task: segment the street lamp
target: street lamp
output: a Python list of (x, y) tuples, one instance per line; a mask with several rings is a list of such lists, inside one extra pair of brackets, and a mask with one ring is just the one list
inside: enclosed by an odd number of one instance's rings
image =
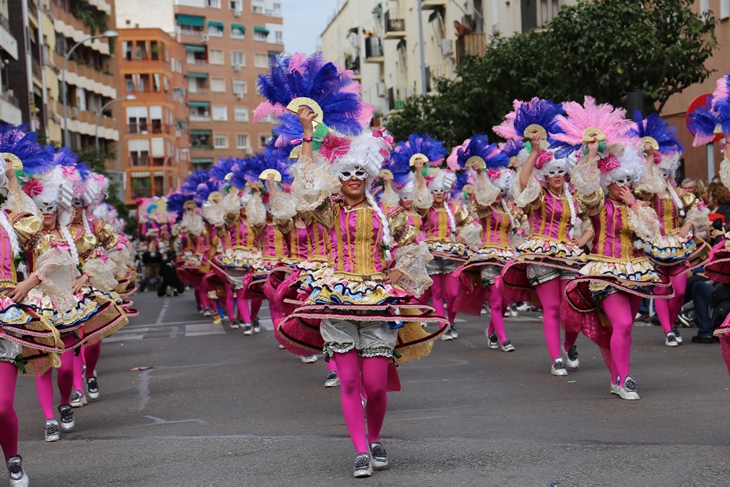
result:
[(99, 119), (101, 115), (106, 109), (108, 107), (112, 104), (116, 102), (123, 101), (132, 101), (136, 100), (136, 96), (132, 95), (128, 95), (128, 96), (112, 100), (107, 103), (98, 111), (96, 115), (95, 136), (95, 146), (97, 158), (99, 154), (99, 140), (98, 133)]
[(163, 196), (166, 196), (167, 192), (167, 175), (165, 170), (167, 163), (173, 156), (177, 156), (178, 153), (189, 153), (189, 148), (179, 150), (175, 149), (171, 154), (167, 156), (163, 162), (162, 170), (163, 172)]
[(94, 36), (90, 36), (80, 41), (73, 46), (66, 55), (64, 61), (62, 69), (62, 80), (64, 123), (63, 121), (64, 135), (64, 145), (70, 147), (70, 139), (67, 124), (67, 87), (65, 79), (66, 68), (67, 62), (74, 51), (81, 45), (87, 41), (102, 38), (109, 38), (118, 37), (119, 34), (113, 30), (108, 30), (101, 34)]

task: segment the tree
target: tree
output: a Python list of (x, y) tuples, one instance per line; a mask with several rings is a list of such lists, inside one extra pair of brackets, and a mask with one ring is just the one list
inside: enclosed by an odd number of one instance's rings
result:
[(496, 36), (490, 38), (484, 58), (468, 57), (463, 65), (458, 68), (456, 80), (440, 79), (436, 82), (437, 95), (432, 97), (417, 96), (407, 100), (403, 111), (391, 117), (386, 126), (399, 141), (415, 131), (427, 131), (452, 147), (475, 133), (488, 133), (511, 110), (513, 99), (526, 100), (536, 96), (557, 101), (582, 100), (585, 95), (594, 96), (598, 101), (619, 105), (626, 92), (638, 90), (643, 92), (647, 111), (661, 111), (669, 97), (695, 83), (704, 81), (713, 73), (704, 65), (717, 45), (714, 30), (716, 22), (711, 13), (701, 16), (692, 11), (692, 0), (661, 0), (643, 3), (621, 0), (605, 0), (598, 2), (580, 1), (577, 5), (561, 8), (559, 14), (540, 31), (527, 32), (507, 38)]

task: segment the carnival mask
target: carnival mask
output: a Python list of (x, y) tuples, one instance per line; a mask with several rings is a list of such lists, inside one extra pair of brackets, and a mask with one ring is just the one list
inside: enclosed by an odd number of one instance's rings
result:
[(345, 169), (345, 170), (340, 171), (338, 176), (341, 181), (347, 181), (354, 177), (359, 180), (365, 180), (369, 177), (368, 173), (359, 166), (356, 166), (354, 169), (350, 170)]
[(632, 182), (632, 177), (627, 175), (613, 180), (614, 183), (619, 187), (630, 186)]
[(47, 215), (56, 213), (58, 206), (57, 202), (44, 202), (46, 201), (37, 203), (38, 208), (42, 214)]

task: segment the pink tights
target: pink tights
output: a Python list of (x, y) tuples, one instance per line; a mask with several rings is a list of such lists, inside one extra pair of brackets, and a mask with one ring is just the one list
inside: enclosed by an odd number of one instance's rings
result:
[(195, 292), (196, 300), (197, 304), (203, 308), (210, 308), (210, 301), (204, 288), (203, 283), (198, 284), (200, 285), (195, 286)]
[[(686, 291), (687, 274), (684, 272), (671, 278), (671, 283), (675, 293), (674, 297), (668, 300), (664, 299), (656, 299), (654, 302), (655, 309), (664, 333), (668, 333), (674, 326), (683, 305)], [(668, 271), (671, 274), (678, 272), (687, 265), (683, 263), (669, 266)], [(655, 294), (660, 295), (666, 295), (670, 293), (670, 288), (655, 288)]]
[(507, 339), (505, 334), (503, 312), (503, 298), (500, 290), (496, 284), (489, 285), (487, 300), (490, 308), (490, 323), (488, 329), (488, 334), (496, 333), (501, 344)]
[(18, 454), (18, 418), (14, 406), (14, 401), (18, 371), (17, 367), (12, 363), (11, 362), (0, 362), (0, 448), (2, 449), (6, 461), (11, 457)]
[[(57, 371), (57, 380), (60, 393), (60, 404), (69, 404), (73, 385), (73, 375), (75, 350), (68, 350), (61, 355), (61, 366)], [(52, 377), (53, 369), (49, 369), (45, 374), (36, 378), (37, 393), (42, 410), (46, 420), (54, 418), (53, 401), (54, 390), (53, 389)], [(66, 346), (70, 346), (74, 343), (75, 339), (73, 335), (63, 336), (63, 341)]]
[[(433, 284), (431, 288), (431, 292), (435, 311), (438, 316), (446, 316), (444, 305), (444, 299), (448, 304), (448, 319), (450, 323), (454, 322), (456, 315), (454, 308), (454, 303), (459, 291), (460, 284), (458, 278), (452, 273), (450, 274), (435, 274), (430, 276), (433, 280)], [(446, 326), (442, 322), (441, 327)]]
[(101, 353), (101, 341), (100, 341), (92, 345), (82, 348), (81, 353), (75, 356), (74, 357), (74, 375), (73, 386), (75, 390), (84, 392), (83, 371), (83, 366), (87, 365), (87, 378), (93, 376)]
[[(567, 281), (559, 278), (555, 278), (540, 284), (535, 287), (538, 296), (542, 304), (544, 328), (544, 333), (549, 353), (552, 361), (561, 357), (560, 340), (560, 328), (559, 309), (562, 302)], [(567, 351), (574, 345), (578, 336), (577, 332), (565, 332), (564, 350)]]
[(631, 334), (634, 318), (641, 303), (641, 297), (618, 291), (609, 295), (601, 301), (601, 307), (612, 325), (612, 333), (610, 343), (611, 365), (611, 372), (612, 384), (618, 376), (623, 381), (630, 372), (630, 351), (632, 339)]
[[(356, 453), (368, 452), (368, 442), (379, 441), (387, 405), (387, 394), (386, 390), (389, 360), (385, 357), (375, 357), (359, 359), (357, 350), (351, 350), (345, 353), (335, 353), (334, 358), (340, 380), (341, 396), (344, 416)], [(364, 413), (360, 395), (361, 383), (367, 395), (366, 413), (367, 417), (367, 437), (365, 431)]]
[(263, 298), (259, 297), (256, 297), (251, 299), (251, 320), (258, 318), (258, 314), (263, 302)]

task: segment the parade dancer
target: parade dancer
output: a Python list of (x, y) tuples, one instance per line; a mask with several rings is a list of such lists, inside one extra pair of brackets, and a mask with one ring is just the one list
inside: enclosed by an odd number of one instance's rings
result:
[[(393, 152), (392, 158), (407, 158), (415, 170), (415, 186), (413, 205), (422, 219), (422, 231), (427, 245), (434, 259), (428, 262), (428, 272), (434, 282), (428, 293), (421, 298), (425, 304), (430, 296), (437, 314), (448, 318), (449, 328), (442, 336), (442, 340), (452, 340), (458, 338), (458, 333), (455, 323), (456, 314), (455, 301), (460, 289), (460, 282), (455, 273), (459, 266), (470, 257), (469, 249), (458, 237), (459, 228), (473, 221), (466, 207), (461, 203), (449, 201), (449, 195), (457, 179), (455, 172), (437, 168), (445, 160), (446, 152), (442, 143), (425, 134), (412, 134), (407, 142), (399, 144)], [(444, 301), (448, 307), (448, 314), (444, 307)], [(428, 181), (424, 177), (424, 172), (429, 176)]]
[[(679, 165), (683, 147), (674, 134), (675, 128), (671, 127), (655, 113), (643, 120), (639, 111), (634, 116), (635, 127), (633, 133), (640, 138), (647, 165), (646, 171), (635, 193), (640, 200), (648, 201), (659, 217), (660, 233), (644, 244), (645, 253), (657, 264), (657, 271), (671, 281), (674, 298), (655, 300), (655, 310), (665, 335), (665, 346), (674, 347), (683, 342), (675, 323), (685, 300), (687, 278), (692, 269), (700, 266), (709, 254), (709, 247), (700, 239), (695, 237), (697, 233), (704, 233), (709, 226), (708, 209), (695, 195), (677, 187), (673, 174)], [(669, 292), (671, 288), (656, 288), (655, 295)]]
[[(520, 169), (515, 185), (515, 203), (527, 214), (530, 225), (530, 236), (518, 248), (518, 257), (503, 268), (502, 281), (504, 285), (525, 291), (534, 289), (543, 311), (543, 330), (551, 362), (551, 374), (555, 376), (567, 376), (566, 361), (568, 368), (575, 369), (579, 368), (579, 361), (576, 342), (579, 333), (566, 331), (562, 345), (559, 312), (566, 284), (576, 273), (586, 258), (582, 248), (590, 239), (592, 235), (589, 231), (578, 237), (579, 207), (572, 195), (574, 189), (569, 180), (575, 159), (549, 148), (548, 130), (552, 130), (555, 118), (561, 111), (561, 106), (548, 101), (535, 98), (526, 103), (516, 103), (517, 110), (514, 116), (510, 117), (513, 137), (526, 138), (525, 147), (518, 157), (525, 161)], [(511, 136), (503, 124), (494, 131), (503, 136)]]
[[(565, 329), (575, 332), (581, 331), (600, 347), (611, 374), (611, 392), (627, 400), (639, 400), (635, 381), (630, 374), (631, 335), (634, 319), (642, 298), (651, 297), (653, 287), (670, 285), (662, 282), (652, 264), (636, 241), (649, 241), (659, 234), (659, 224), (656, 213), (649, 206), (635, 199), (631, 191), (641, 178), (646, 168), (638, 149), (638, 139), (629, 132), (631, 121), (624, 119), (625, 110), (606, 105), (596, 105), (592, 98), (586, 97), (583, 107), (575, 102), (567, 102), (563, 105), (569, 117), (558, 117), (557, 122), (563, 133), (553, 133), (552, 137), (568, 145), (571, 151), (578, 147), (581, 152), (581, 161), (573, 171), (572, 181), (576, 186), (575, 197), (584, 213), (590, 218), (595, 232), (591, 252), (577, 278), (569, 281), (565, 291), (566, 298), (561, 307), (562, 324)], [(671, 292), (654, 298), (671, 298)]]
[[(457, 274), (475, 269), (478, 273), (475, 280), (486, 289), (487, 302), (490, 308), (490, 322), (486, 332), (489, 348), (510, 352), (515, 350), (514, 346), (505, 334), (503, 313), (505, 304), (511, 304), (505, 298), (504, 291), (497, 281), (504, 265), (516, 256), (510, 237), (517, 229), (517, 224), (511, 210), (511, 193), (515, 172), (508, 168), (510, 158), (499, 149), (496, 144), (490, 144), (486, 135), (476, 134), (451, 154), (456, 157), (459, 166), (470, 167), (476, 174), (473, 194), (470, 198), (482, 230), (479, 245), (467, 263), (462, 266)], [(478, 307), (477, 312), (481, 312), (482, 300), (475, 300)]]

